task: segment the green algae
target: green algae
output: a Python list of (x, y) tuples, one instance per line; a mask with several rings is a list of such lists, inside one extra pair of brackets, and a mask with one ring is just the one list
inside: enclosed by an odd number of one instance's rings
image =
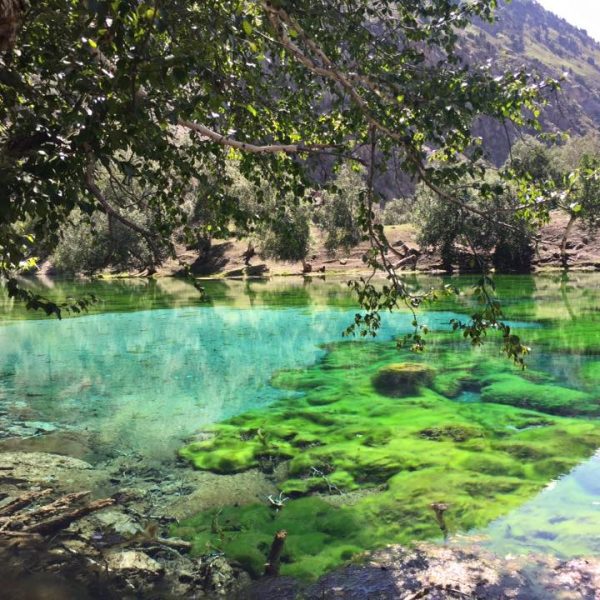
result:
[(588, 316), (579, 320), (562, 323), (558, 328), (555, 321), (547, 321), (542, 328), (524, 331), (514, 330), (526, 339), (528, 344), (540, 351), (600, 356), (600, 318)]
[[(263, 411), (250, 412), (213, 427), (211, 438), (188, 445), (179, 453), (197, 468), (226, 474), (256, 468), (271, 474), (283, 494), (290, 498), (278, 512), (266, 503), (205, 512), (181, 523), (173, 532), (193, 542), (196, 554), (218, 549), (245, 566), (253, 575), (259, 575), (274, 534), (279, 529), (286, 529), (289, 535), (281, 573), (312, 579), (363, 551), (393, 542), (405, 543), (441, 535), (430, 506), (434, 501), (451, 504), (446, 518), (452, 531), (481, 528), (530, 499), (550, 481), (571, 469), (600, 445), (600, 423), (563, 416), (596, 414), (597, 404), (589, 394), (557, 385), (542, 371), (519, 372), (505, 360), (479, 352), (456, 354), (452, 346), (442, 344), (433, 349), (435, 371), (422, 364), (415, 355), (398, 353), (393, 344), (344, 343), (328, 345), (329, 352), (318, 365), (305, 371), (281, 371), (273, 376), (273, 384), (296, 393)], [(380, 385), (379, 375), (389, 373), (420, 373), (418, 382), (403, 387)], [(481, 402), (459, 402), (463, 390), (481, 390)], [(399, 356), (409, 366), (400, 369)]]
[(591, 361), (583, 365), (580, 372), (580, 376), (582, 380), (586, 383), (590, 385), (594, 385), (600, 388), (600, 359), (595, 361)]
[(551, 414), (567, 416), (600, 416), (600, 393), (596, 396), (572, 389), (556, 385), (534, 383), (518, 376), (507, 374), (502, 374), (492, 379), (490, 383), (482, 388), (481, 395), (482, 401), (509, 405), (536, 410)]

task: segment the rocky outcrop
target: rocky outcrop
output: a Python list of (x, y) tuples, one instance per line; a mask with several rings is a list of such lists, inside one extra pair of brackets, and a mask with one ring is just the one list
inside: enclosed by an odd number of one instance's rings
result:
[(499, 557), (478, 546), (421, 544), (411, 550), (396, 545), (372, 554), (362, 565), (351, 565), (326, 575), (315, 584), (304, 589), (291, 579), (265, 580), (255, 583), (243, 598), (250, 600), (274, 598), (280, 600), (366, 600), (376, 598), (380, 600), (454, 600), (458, 598), (466, 600), (595, 600), (600, 586), (600, 559), (581, 559), (565, 561), (547, 557)]

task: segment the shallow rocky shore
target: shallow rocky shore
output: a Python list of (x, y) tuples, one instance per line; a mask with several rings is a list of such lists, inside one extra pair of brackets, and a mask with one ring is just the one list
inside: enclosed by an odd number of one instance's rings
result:
[[(21, 514), (11, 516), (11, 524), (16, 522), (15, 533), (19, 533), (19, 518), (38, 512), (50, 503), (56, 503), (67, 494), (84, 490), (94, 490), (92, 497), (97, 497), (104, 490), (112, 490), (112, 505), (75, 521), (69, 527), (41, 540), (0, 535), (0, 570), (9, 598), (61, 598), (197, 598), (230, 597), (249, 585), (250, 579), (241, 569), (233, 567), (219, 554), (195, 558), (189, 556), (190, 544), (168, 537), (169, 526), (175, 519), (167, 508), (168, 503), (181, 497), (182, 487), (164, 479), (160, 494), (152, 477), (146, 472), (135, 478), (136, 487), (120, 487), (113, 485), (120, 468), (115, 465), (110, 469), (97, 468), (80, 459), (42, 452), (2, 452), (0, 456), (0, 512), (24, 496), (40, 494), (40, 501), (27, 506)], [(134, 476), (123, 477), (123, 483), (134, 483)]]
[(449, 545), (420, 544), (414, 549), (391, 546), (367, 556), (363, 564), (346, 566), (323, 577), (316, 584), (303, 589), (291, 580), (256, 581), (244, 597), (253, 600), (266, 598), (316, 600), (413, 600), (421, 599), (436, 600), (466, 599), (473, 600), (597, 600), (600, 596), (600, 560), (584, 559), (562, 561), (549, 557), (499, 557), (486, 551), (476, 544), (453, 543)]
[[(475, 539), (459, 538), (445, 545), (421, 543), (412, 549), (391, 546), (363, 557), (360, 561), (329, 573), (314, 584), (305, 584), (289, 578), (264, 578), (254, 582), (238, 567), (216, 553), (197, 558), (189, 557), (189, 544), (168, 537), (169, 526), (175, 519), (173, 513), (188, 514), (192, 510), (210, 506), (219, 491), (206, 475), (184, 469), (158, 487), (152, 480), (163, 476), (161, 472), (143, 474), (131, 472), (122, 482), (130, 485), (114, 492), (115, 469), (98, 468), (79, 459), (42, 452), (2, 452), (0, 456), (0, 510), (25, 492), (53, 488), (51, 500), (69, 492), (84, 489), (113, 489), (114, 505), (76, 521), (67, 529), (39, 544), (24, 544), (0, 539), (1, 572), (8, 598), (61, 598), (234, 598), (240, 600), (328, 600), (419, 599), (443, 600), (452, 598), (546, 600), (600, 600), (600, 561), (596, 559), (560, 560), (550, 557), (500, 557), (485, 550)], [(214, 494), (202, 495), (202, 488), (213, 488)]]

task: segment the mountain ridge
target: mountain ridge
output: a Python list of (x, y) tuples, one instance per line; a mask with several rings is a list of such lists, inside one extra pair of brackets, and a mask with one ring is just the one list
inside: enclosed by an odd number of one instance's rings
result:
[[(546, 9), (535, 0), (514, 0), (510, 3), (499, 5), (494, 23), (479, 21), (472, 24), (463, 34), (463, 58), (466, 64), (480, 64), (491, 59), (498, 71), (522, 67), (542, 77), (561, 79), (561, 90), (548, 98), (549, 103), (542, 112), (541, 120), (544, 131), (555, 132), (565, 131), (578, 136), (600, 128), (600, 44), (584, 31)], [(509, 156), (510, 146), (521, 133), (510, 127), (507, 134), (502, 124), (486, 121), (478, 126), (477, 133), (483, 137), (485, 147), (491, 160), (498, 165)]]

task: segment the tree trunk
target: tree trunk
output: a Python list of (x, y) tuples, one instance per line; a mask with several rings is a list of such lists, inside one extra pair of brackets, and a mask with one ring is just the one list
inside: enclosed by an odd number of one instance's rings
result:
[(561, 261), (564, 268), (568, 268), (568, 257), (566, 252), (566, 248), (570, 234), (577, 217), (575, 214), (571, 213), (569, 221), (565, 229), (561, 243)]
[(17, 34), (19, 30), (21, 23), (25, 6), (23, 0), (0, 0), (0, 51), (6, 51), (12, 49), (16, 41)]

